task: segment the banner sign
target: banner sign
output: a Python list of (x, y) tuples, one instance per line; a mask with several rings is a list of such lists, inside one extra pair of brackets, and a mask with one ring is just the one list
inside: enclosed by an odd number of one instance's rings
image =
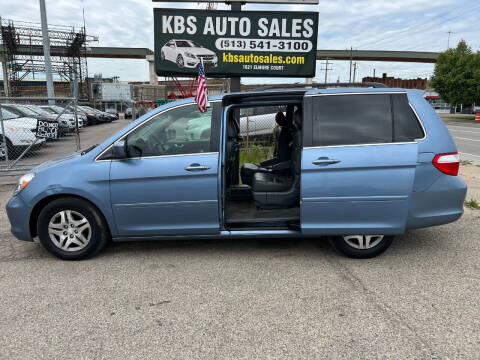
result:
[(58, 122), (49, 121), (41, 120), (37, 120), (36, 135), (38, 138), (53, 139), (57, 139), (58, 135)]
[(277, 77), (313, 77), (315, 73), (318, 23), (318, 13), (314, 12), (224, 11), (191, 10), (183, 9), (166, 9), (154, 8), (155, 61), (155, 70), (158, 76), (177, 75), (198, 75), (197, 67), (202, 59), (207, 77), (255, 76)]

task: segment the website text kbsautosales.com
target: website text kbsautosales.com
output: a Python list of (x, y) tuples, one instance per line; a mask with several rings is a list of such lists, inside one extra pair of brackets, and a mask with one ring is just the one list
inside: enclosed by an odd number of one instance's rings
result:
[(233, 54), (229, 52), (222, 52), (222, 59), (224, 63), (238, 63), (245, 64), (242, 68), (247, 69), (252, 68), (253, 65), (256, 68), (261, 67), (267, 69), (267, 67), (271, 70), (282, 70), (284, 64), (298, 64), (300, 65), (305, 63), (305, 56), (283, 56), (270, 54), (268, 55), (256, 55), (252, 53), (244, 55), (245, 54)]

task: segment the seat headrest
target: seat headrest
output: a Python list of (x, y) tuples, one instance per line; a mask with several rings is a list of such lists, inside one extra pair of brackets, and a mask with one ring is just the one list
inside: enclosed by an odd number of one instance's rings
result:
[(276, 123), (281, 127), (287, 126), (288, 122), (286, 117), (283, 112), (282, 113), (281, 111), (277, 113), (275, 119)]
[(300, 129), (302, 127), (302, 123), (303, 119), (302, 111), (301, 109), (297, 109), (294, 114), (294, 122), (297, 128)]

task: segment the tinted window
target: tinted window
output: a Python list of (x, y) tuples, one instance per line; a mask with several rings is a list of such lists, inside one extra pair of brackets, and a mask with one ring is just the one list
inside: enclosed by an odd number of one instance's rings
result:
[(177, 48), (178, 47), (193, 47), (190, 43), (186, 41), (183, 41), (179, 40), (181, 41), (176, 41)]
[(313, 146), (323, 146), (344, 145), (363, 144), (386, 143), (392, 142), (393, 131), (392, 120), (392, 111), (389, 95), (330, 95), (316, 97), (314, 101), (313, 142)]
[(394, 142), (408, 142), (423, 138), (424, 134), (421, 126), (415, 114), (410, 106), (406, 95), (393, 95), (392, 97), (394, 113)]
[(128, 135), (127, 139), (127, 152), (129, 157), (166, 156), (171, 155), (190, 154), (207, 152), (211, 152), (211, 129), (212, 109), (210, 106), (204, 114), (199, 112), (196, 104), (184, 106), (169, 110), (156, 116), (155, 118), (145, 123)]

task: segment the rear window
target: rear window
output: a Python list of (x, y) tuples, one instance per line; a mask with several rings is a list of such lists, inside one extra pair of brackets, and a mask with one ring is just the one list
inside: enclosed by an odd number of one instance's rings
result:
[(424, 134), (416, 116), (412, 110), (405, 94), (366, 94), (362, 95), (332, 95), (316, 97), (313, 103), (313, 146), (329, 146), (387, 143), (398, 142), (408, 142), (423, 138)]
[(394, 142), (408, 142), (423, 138), (424, 134), (423, 130), (414, 112), (410, 106), (406, 95), (398, 95), (392, 96), (394, 119)]
[(330, 95), (317, 97), (314, 102), (313, 141), (314, 146), (352, 145), (357, 144), (363, 144), (386, 143), (392, 142), (392, 135), (393, 131), (390, 98), (390, 95)]

